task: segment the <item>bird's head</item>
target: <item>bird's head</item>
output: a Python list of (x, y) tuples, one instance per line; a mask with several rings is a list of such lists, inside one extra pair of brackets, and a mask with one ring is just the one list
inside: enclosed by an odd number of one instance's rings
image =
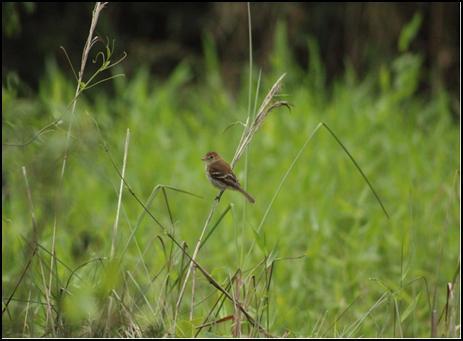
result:
[(204, 161), (208, 164), (212, 163), (216, 161), (220, 160), (220, 156), (215, 152), (208, 152), (202, 159), (202, 161)]

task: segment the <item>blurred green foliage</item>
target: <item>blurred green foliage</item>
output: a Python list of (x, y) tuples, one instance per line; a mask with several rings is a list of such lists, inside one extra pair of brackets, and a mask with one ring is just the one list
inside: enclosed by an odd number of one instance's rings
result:
[[(199, 261), (222, 283), (238, 269), (247, 270), (272, 252), (274, 257), (305, 257), (276, 262), (270, 290), (270, 331), (276, 335), (310, 336), (429, 337), (432, 303), (440, 313), (445, 306), (447, 282), (451, 282), (459, 262), (459, 128), (451, 119), (451, 99), (443, 88), (430, 98), (416, 93), (423, 66), (421, 55), (406, 50), (421, 20), (417, 15), (401, 34), (398, 56), (360, 78), (351, 67), (329, 87), (317, 39), (308, 37), (309, 54), (305, 69), (297, 64), (291, 55), (284, 22), (278, 22), (269, 72), (262, 74), (258, 105), (281, 72), (288, 72), (282, 92), (294, 108), (272, 112), (250, 146), (246, 174), (243, 159), (237, 164), (236, 173), (256, 199), (256, 204), (249, 207), (238, 193), (225, 192), (215, 218), (232, 202), (233, 206), (199, 254)], [(198, 194), (202, 199), (167, 190), (169, 209), (159, 193), (150, 211), (192, 249), (216, 192), (208, 182), (200, 158), (209, 150), (216, 150), (230, 161), (242, 132), (239, 124), (224, 131), (232, 122), (245, 121), (248, 96), (247, 65), (243, 65), (240, 92), (232, 94), (224, 84), (214, 40), (206, 35), (203, 40), (204, 68), (200, 78), (192, 82), (192, 67), (188, 61), (179, 63), (166, 81), (150, 76), (147, 68), (141, 64), (133, 76), (114, 79), (108, 93), (97, 86), (79, 100), (72, 130), (67, 169), (62, 184), (59, 179), (69, 120), (69, 108), (75, 89), (72, 75), (49, 60), (36, 97), (18, 96), (16, 82), (2, 82), (2, 143), (23, 143), (50, 122), (62, 116), (62, 122), (24, 147), (2, 146), (2, 293), (4, 302), (14, 288), (31, 250), (27, 242), (32, 240), (31, 209), (35, 215), (38, 243), (50, 251), (55, 216), (57, 224), (57, 271), (53, 281), (53, 301), (58, 312), (55, 324), (70, 336), (127, 336), (139, 327), (142, 336), (162, 336), (173, 327), (162, 309), (162, 300), (168, 300), (168, 310), (176, 302), (169, 296), (164, 296), (165, 274), (158, 277), (172, 246), (148, 216), (141, 220), (142, 207), (124, 190), (114, 261), (108, 261), (120, 180), (104, 150), (96, 121), (115, 161), (121, 166), (126, 128), (131, 130), (126, 176), (137, 195), (145, 201), (157, 184), (171, 185)], [(50, 255), (41, 248), (2, 319), (2, 336), (50, 336), (46, 316), (45, 289), (50, 263)], [(368, 188), (343, 151), (326, 131), (320, 130), (293, 169), (259, 233), (255, 231), (283, 175), (308, 136), (321, 120), (330, 126), (349, 149), (372, 182), (392, 217), (387, 220)], [(210, 308), (210, 299), (196, 306), (193, 322), (188, 320), (188, 294), (176, 330), (177, 336), (190, 336)], [(213, 293), (213, 289), (197, 274), (198, 301)], [(174, 248), (175, 262), (170, 271), (170, 284), (179, 276), (181, 254)], [(215, 326), (211, 335), (230, 336), (230, 325), (226, 323)], [(116, 312), (108, 313), (108, 296), (114, 289), (123, 303), (112, 297)], [(29, 204), (22, 168), (26, 166), (33, 207)], [(254, 66), (253, 83), (257, 84), (258, 68)], [(233, 314), (233, 307), (227, 303), (224, 311)], [(443, 319), (438, 326), (445, 335)], [(128, 243), (127, 253), (119, 259)], [(136, 227), (135, 239), (129, 239)]]
[(409, 46), (416, 36), (421, 26), (422, 22), (422, 14), (420, 13), (416, 13), (413, 17), (411, 21), (404, 27), (400, 35), (398, 43), (399, 51), (403, 52), (408, 49)]
[[(373, 69), (393, 58), (397, 51), (419, 51), (423, 61), (423, 74), (420, 80), (420, 92), (435, 91), (440, 82), (456, 99), (459, 95), (459, 3), (436, 2), (432, 3), (333, 3), (313, 2), (309, 3), (282, 2), (278, 3), (251, 3), (253, 34), (253, 59), (268, 72), (273, 62), (269, 57), (275, 48), (272, 42), (280, 22), (286, 22), (285, 29), (290, 42), (288, 51), (297, 65), (304, 68), (309, 53), (307, 41), (312, 37), (316, 37), (319, 54), (323, 63), (325, 79), (329, 84), (345, 72), (348, 65), (363, 79)], [(120, 2), (108, 6), (98, 25), (97, 34), (101, 37), (115, 37), (120, 48), (132, 57), (124, 63), (124, 72), (131, 76), (138, 70), (140, 63), (144, 65), (158, 78), (167, 79), (178, 63), (187, 59), (195, 79), (203, 64), (202, 37), (206, 34), (214, 41), (224, 83), (231, 89), (236, 89), (239, 85), (243, 65), (248, 63), (247, 7), (245, 3), (151, 3)], [(41, 66), (50, 58), (56, 58), (64, 70), (65, 64), (59, 46), (65, 46), (72, 61), (80, 61), (83, 42), (88, 30), (93, 3), (14, 3), (2, 2), (2, 75), (15, 70), (30, 89), (37, 90), (39, 81), (45, 76), (45, 69)]]
[(2, 2), (2, 33), (5, 37), (9, 37), (9, 38), (17, 36), (21, 31), (21, 24), (19, 12), (19, 7), (23, 7), (26, 13), (30, 14), (34, 11), (35, 7), (35, 3), (31, 2), (13, 3), (15, 2), (6, 2), (4, 5)]

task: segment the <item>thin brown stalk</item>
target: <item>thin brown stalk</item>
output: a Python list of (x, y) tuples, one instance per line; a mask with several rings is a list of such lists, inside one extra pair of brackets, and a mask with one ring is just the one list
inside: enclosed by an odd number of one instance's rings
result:
[(272, 278), (272, 276), (274, 272), (274, 264), (273, 260), (270, 266), (267, 284), (266, 287), (266, 294), (265, 298), (266, 304), (266, 326), (267, 330), (269, 329), (270, 313), (270, 286)]
[(239, 308), (238, 309), (237, 304), (240, 300), (240, 295), (242, 283), (241, 273), (239, 270), (238, 273), (235, 279), (235, 289), (233, 293), (234, 305), (234, 312), (233, 319), (234, 321), (232, 331), (233, 337), (237, 338), (242, 336), (241, 335), (241, 312)]
[(202, 324), (196, 328), (203, 328), (212, 326), (229, 320), (233, 320), (234, 316), (235, 315), (228, 315), (228, 316), (221, 318), (220, 319), (209, 322)]
[[(27, 272), (36, 253), (38, 247), (34, 247), (31, 254), (29, 259), (25, 267), (21, 273), (17, 282), (11, 294), (4, 305), (3, 309), (2, 310), (2, 315), (7, 310), (8, 306), (12, 299), (16, 291), (24, 278), (24, 277)], [(26, 184), (26, 188), (29, 200), (29, 203), (31, 207), (31, 213), (33, 225), (33, 231), (35, 231), (35, 218), (31, 195), (30, 188), (27, 176), (26, 168), (23, 165), (22, 169)], [(35, 236), (35, 232), (33, 232), (34, 234)]]
[(174, 317), (174, 328), (175, 330), (176, 321), (178, 316), (178, 312), (180, 308), (180, 306), (188, 280), (193, 268), (194, 263), (193, 260), (196, 260), (197, 255), (199, 251), (200, 247), (202, 241), (207, 228), (219, 202), (221, 194), (224, 192), (222, 190), (219, 195), (215, 200), (204, 225), (200, 236), (196, 244), (188, 270), (182, 284), (178, 299), (176, 303)]
[[(226, 297), (222, 293), (216, 301), (210, 310), (208, 314), (201, 325), (197, 327), (198, 331), (194, 334), (196, 338), (201, 331), (204, 326), (208, 326), (211, 324), (207, 322), (210, 320), (209, 319), (217, 306), (219, 305), (219, 307), (216, 312), (215, 317), (216, 318), (221, 309)], [(227, 292), (230, 288), (234, 279), (238, 272), (238, 270), (229, 280), (225, 288)]]
[(19, 278), (11, 294), (5, 303), (3, 308), (2, 311), (2, 315), (7, 310), (8, 306), (12, 299), (16, 291), (24, 278), (24, 277), (28, 270), (37, 251), (37, 248), (34, 248), (32, 253), (28, 261)]
[[(237, 148), (233, 159), (230, 165), (233, 168), (241, 157), (259, 128), (272, 109), (282, 106), (290, 107), (288, 103), (284, 101), (277, 101), (272, 103), (273, 98), (277, 95), (281, 88), (283, 80), (286, 74), (283, 74), (274, 84), (263, 101), (256, 117), (251, 126), (246, 125), (240, 143)], [(177, 314), (183, 297), (187, 282), (191, 273), (193, 264), (196, 259), (199, 250), (206, 230), (217, 207), (224, 190), (222, 190), (215, 199), (209, 212), (200, 235), (197, 242), (192, 256), (192, 260), (184, 280), (182, 286), (176, 305), (174, 320), (174, 327), (177, 318)]]
[[(253, 295), (255, 299), (254, 305), (255, 315), (255, 316), (259, 316), (260, 302), (257, 291), (257, 284), (255, 275), (252, 275), (251, 278), (251, 282), (253, 291)], [(254, 328), (253, 328), (250, 333), (251, 338), (252, 337), (254, 332)], [(250, 296), (251, 298), (251, 295)]]
[[(233, 299), (229, 293), (211, 276), (207, 270), (200, 265), (184, 248), (180, 242), (175, 238), (173, 234), (169, 232), (167, 228), (153, 215), (135, 193), (120, 172), (115, 163), (109, 152), (107, 144), (103, 141), (103, 146), (110, 159), (112, 165), (116, 171), (118, 175), (123, 181), (129, 192), (133, 197), (141, 206), (154, 222), (162, 229), (165, 234), (182, 252), (182, 254), (188, 258), (187, 262), (188, 261), (195, 265), (196, 267), (208, 281), (211, 285), (224, 294), (227, 299), (233, 302)], [(237, 304), (238, 307), (242, 312), (246, 318), (252, 325), (256, 327), (266, 336), (271, 337), (271, 335), (251, 316), (241, 304)], [(177, 312), (174, 313), (176, 316)]]

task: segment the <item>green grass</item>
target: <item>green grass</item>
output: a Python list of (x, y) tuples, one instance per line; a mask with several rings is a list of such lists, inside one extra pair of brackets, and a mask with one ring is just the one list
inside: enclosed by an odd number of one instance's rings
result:
[[(287, 73), (282, 92), (293, 106), (290, 112), (282, 108), (272, 112), (254, 138), (247, 153), (247, 176), (244, 157), (236, 166), (236, 173), (256, 199), (256, 205), (248, 205), (239, 193), (226, 191), (212, 219), (213, 224), (226, 212), (199, 252), (198, 260), (224, 287), (239, 268), (242, 272), (241, 294), (247, 309), (272, 335), (380, 337), (430, 337), (433, 308), (439, 317), (447, 301), (447, 283), (452, 281), (459, 266), (459, 127), (451, 118), (451, 100), (443, 88), (429, 96), (416, 92), (423, 71), (420, 56), (406, 51), (360, 79), (351, 68), (328, 87), (315, 39), (308, 40), (310, 54), (306, 70), (296, 66), (290, 55), (283, 24), (278, 28), (270, 68), (262, 72), (257, 108), (279, 74)], [(131, 133), (125, 177), (137, 196), (145, 203), (157, 184), (167, 185), (199, 195), (202, 199), (159, 186), (149, 207), (152, 214), (192, 252), (217, 191), (207, 181), (200, 157), (214, 149), (231, 161), (243, 128), (232, 123), (246, 120), (249, 94), (248, 66), (243, 66), (242, 88), (234, 93), (221, 80), (218, 56), (210, 39), (204, 39), (204, 68), (199, 79), (193, 81), (193, 67), (187, 62), (179, 64), (166, 81), (157, 80), (142, 66), (133, 75), (112, 80), (115, 90), (104, 92), (101, 85), (84, 94), (77, 103), (64, 182), (59, 183), (69, 117), (69, 104), (75, 92), (72, 74), (58, 69), (51, 60), (36, 96), (20, 96), (14, 77), (2, 83), (3, 143), (23, 143), (46, 125), (63, 115), (63, 122), (23, 147), (2, 146), (2, 293), (4, 308), (31, 256), (32, 231), (31, 208), (22, 167), (26, 167), (40, 246), (2, 317), (2, 336), (117, 336), (194, 335), (220, 294), (195, 270), (195, 308), (190, 322), (191, 288), (188, 284), (174, 332), (172, 318), (181, 280), (176, 281), (187, 260), (126, 189), (123, 193), (113, 261), (109, 259), (118, 198), (120, 179), (104, 149), (103, 140), (121, 170), (127, 127)], [(363, 178), (335, 139), (324, 128), (318, 130), (287, 177), (260, 230), (256, 231), (286, 171), (319, 122), (325, 122), (337, 135), (366, 174), (391, 216), (388, 220)], [(55, 307), (47, 320), (46, 295), (49, 285), (50, 252), (56, 216), (56, 255), (50, 301)], [(226, 321), (200, 333), (204, 336), (232, 336), (232, 321)], [(459, 335), (443, 317), (438, 325), (438, 335)], [(232, 304), (226, 300), (216, 319), (235, 313)], [(242, 315), (242, 334), (259, 334)], [(254, 65), (252, 99), (259, 77), (258, 65)], [(235, 297), (239, 282), (234, 281), (229, 292)], [(457, 326), (460, 318), (457, 305), (453, 312)], [(457, 284), (455, 302), (459, 302), (459, 288)]]

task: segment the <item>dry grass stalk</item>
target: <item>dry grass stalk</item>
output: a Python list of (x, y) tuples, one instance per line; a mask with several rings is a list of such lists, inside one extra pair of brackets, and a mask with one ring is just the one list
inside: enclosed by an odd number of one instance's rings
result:
[[(249, 117), (239, 144), (236, 150), (235, 155), (230, 165), (233, 168), (237, 162), (241, 157), (264, 120), (273, 109), (283, 106), (289, 107), (288, 101), (272, 101), (279, 92), (281, 88), (282, 82), (286, 74), (283, 74), (274, 84), (264, 99), (260, 107), (257, 115), (251, 126), (249, 126)], [(196, 244), (188, 270), (183, 282), (176, 305), (174, 315), (174, 330), (178, 313), (185, 289), (202, 242), (206, 230), (220, 200), (223, 191), (221, 191), (215, 199), (210, 210), (199, 238)]]
[(274, 109), (283, 106), (289, 107), (289, 103), (285, 101), (279, 101), (271, 102), (274, 98), (279, 92), (281, 90), (282, 82), (286, 74), (283, 74), (274, 84), (263, 101), (259, 109), (255, 119), (250, 128), (247, 121), (246, 127), (244, 131), (239, 144), (236, 150), (235, 155), (231, 163), (231, 168), (234, 168), (237, 162), (241, 157), (247, 147), (267, 116)]
[(447, 299), (445, 313), (445, 320), (447, 325), (446, 327), (447, 331), (447, 335), (446, 336), (451, 338), (456, 337), (456, 332), (454, 308), (455, 296), (454, 288), (454, 284), (452, 282), (448, 282), (450, 283), (447, 283)]
[(27, 195), (31, 212), (32, 226), (33, 231), (32, 232), (32, 239), (33, 243), (37, 242), (37, 221), (35, 215), (35, 211), (32, 199), (32, 196), (30, 187), (27, 175), (27, 171), (25, 166), (23, 166), (22, 169), (23, 175), (25, 180)]
[[(107, 3), (97, 2), (92, 13), (92, 19), (87, 39), (83, 50), (80, 69), (78, 77), (78, 80), (74, 96), (70, 113), (71, 116), (66, 135), (65, 148), (60, 176), (60, 184), (62, 183), (64, 176), (68, 155), (71, 134), (77, 100), (79, 96), (81, 88), (83, 76), (89, 53), (93, 45), (98, 41), (98, 37), (94, 37), (94, 32), (100, 13), (106, 5)], [(51, 297), (52, 284), (54, 268), (54, 264), (56, 261), (55, 247), (56, 241), (56, 237), (57, 217), (55, 212), (53, 227), (50, 264), (50, 275), (48, 285), (46, 289), (46, 296)], [(59, 200), (57, 199), (56, 205), (58, 205)]]
[[(113, 232), (111, 248), (110, 254), (110, 258), (111, 260), (114, 256), (115, 250), (115, 245), (116, 239), (119, 220), (123, 189), (124, 183), (122, 179), (121, 178), (120, 185), (118, 199), (116, 215), (113, 227)], [(125, 175), (126, 165), (127, 161), (128, 147), (130, 139), (130, 131), (128, 128), (127, 130), (125, 142), (123, 162), (122, 171), (122, 176), (124, 179)]]
[(241, 312), (239, 308), (238, 308), (236, 304), (240, 301), (240, 295), (242, 284), (241, 271), (238, 271), (237, 275), (235, 279), (235, 288), (233, 297), (234, 299), (234, 313), (233, 320), (232, 333), (233, 337), (237, 338), (241, 337)]
[(90, 27), (88, 36), (82, 53), (81, 62), (81, 66), (78, 75), (78, 80), (72, 105), (71, 110), (71, 119), (67, 133), (66, 142), (65, 152), (62, 166), (61, 175), (61, 179), (64, 175), (68, 153), (69, 142), (72, 126), (77, 100), (81, 91), (82, 84), (85, 68), (88, 58), (90, 51), (93, 46), (98, 40), (97, 36), (93, 36), (96, 25), (100, 14), (103, 9), (107, 4), (107, 2), (97, 2), (93, 10), (92, 15), (92, 19)]
[(193, 316), (195, 301), (195, 286), (196, 282), (195, 271), (195, 266), (193, 266), (192, 273), (192, 286), (191, 301), (190, 314), (189, 318), (191, 322), (193, 320)]
[[(110, 159), (112, 165), (132, 196), (141, 206), (153, 221), (163, 230), (165, 234), (175, 245), (178, 248), (182, 251), (182, 256), (188, 257), (188, 262), (196, 267), (211, 285), (223, 294), (225, 298), (232, 302), (234, 302), (233, 298), (225, 288), (211, 276), (209, 272), (196, 261), (196, 259), (187, 252), (182, 245), (175, 237), (150, 211), (135, 193), (122, 175), (113, 158), (111, 157), (107, 143), (103, 140), (103, 147)], [(243, 314), (249, 323), (266, 336), (268, 337), (272, 337), (260, 324), (249, 314), (241, 303), (237, 302), (236, 306)], [(178, 313), (179, 304), (185, 287), (186, 279), (183, 284), (179, 301), (177, 303), (174, 313), (173, 330), (175, 331), (176, 320)], [(217, 197), (211, 210), (209, 215), (208, 220), (203, 229), (202, 236), (204, 235), (205, 228), (206, 228), (214, 210), (221, 197)], [(196, 253), (196, 255), (198, 251), (202, 243), (198, 243)], [(190, 272), (192, 266), (188, 266)], [(272, 109), (277, 106), (272, 106)], [(97, 127), (98, 128), (97, 122), (95, 122)]]

